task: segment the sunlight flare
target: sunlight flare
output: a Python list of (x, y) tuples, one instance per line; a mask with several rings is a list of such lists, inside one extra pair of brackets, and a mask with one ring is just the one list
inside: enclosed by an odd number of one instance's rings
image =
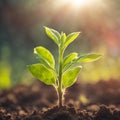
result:
[(102, 0), (96, 0), (98, 1), (94, 0), (67, 0), (66, 3), (70, 3), (68, 4), (76, 9), (84, 7), (87, 7), (90, 6), (88, 7), (98, 5), (102, 3)]
[(82, 6), (83, 6), (89, 3), (90, 5), (91, 1), (89, 0), (70, 0), (71, 4), (77, 7)]

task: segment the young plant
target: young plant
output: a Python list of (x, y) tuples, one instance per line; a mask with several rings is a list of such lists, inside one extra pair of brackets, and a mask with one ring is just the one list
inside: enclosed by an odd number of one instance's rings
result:
[[(80, 66), (75, 66), (75, 64), (83, 62), (91, 62), (96, 60), (100, 58), (101, 56), (100, 54), (96, 54), (92, 53), (83, 55), (78, 55), (78, 53), (74, 52), (64, 57), (64, 54), (65, 50), (69, 44), (73, 42), (78, 36), (81, 33), (79, 32), (75, 32), (70, 34), (66, 36), (66, 34), (62, 32), (61, 34), (57, 31), (56, 30), (45, 27), (45, 31), (48, 37), (54, 41), (57, 44), (58, 48), (58, 64), (56, 64), (53, 56), (49, 50), (41, 46), (36, 47), (34, 48), (34, 52), (36, 55), (36, 57), (40, 63), (29, 65), (28, 68), (32, 75), (44, 83), (48, 85), (53, 85), (55, 88), (57, 92), (58, 98), (58, 106), (61, 107), (62, 107), (63, 103), (63, 96), (65, 89), (73, 85), (76, 81), (80, 71), (82, 67)], [(56, 65), (56, 67), (54, 66)]]

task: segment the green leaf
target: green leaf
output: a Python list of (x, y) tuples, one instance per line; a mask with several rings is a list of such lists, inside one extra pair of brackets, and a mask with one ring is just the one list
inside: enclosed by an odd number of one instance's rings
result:
[(70, 87), (72, 85), (76, 82), (76, 79), (82, 67), (76, 67), (76, 68), (68, 70), (65, 72), (64, 73), (62, 77), (62, 84), (64, 88)]
[(92, 62), (97, 60), (102, 56), (100, 54), (90, 53), (91, 54), (82, 55), (77, 58), (77, 62)]
[(76, 32), (69, 34), (66, 39), (63, 49), (64, 49), (77, 38), (80, 33), (81, 32)]
[(32, 75), (44, 83), (48, 85), (54, 85), (56, 81), (56, 77), (54, 72), (50, 69), (46, 67), (42, 64), (32, 64), (34, 65), (29, 65), (28, 67), (29, 71), (33, 74)]
[(59, 45), (61, 37), (61, 34), (60, 36), (59, 32), (56, 31), (56, 30), (48, 28), (49, 27), (45, 27), (45, 31), (48, 36), (49, 37), (58, 45)]
[(41, 46), (37, 46), (39, 47), (34, 48), (34, 52), (37, 56), (38, 60), (43, 64), (48, 67), (48, 66), (54, 68), (55, 64), (55, 61), (53, 56), (50, 52), (50, 51), (45, 48)]
[(78, 54), (74, 52), (75, 53), (70, 53), (69, 55), (64, 58), (63, 63), (63, 68), (67, 65), (71, 63), (73, 59), (74, 61), (75, 57), (76, 59)]
[(62, 32), (61, 35), (61, 44), (63, 47), (65, 40), (66, 42), (66, 34)]
[(95, 54), (91, 53), (91, 54), (82, 55), (74, 59), (68, 64), (65, 66), (63, 72), (70, 68), (71, 66), (77, 63), (84, 62), (92, 62), (97, 60), (102, 56), (99, 54)]

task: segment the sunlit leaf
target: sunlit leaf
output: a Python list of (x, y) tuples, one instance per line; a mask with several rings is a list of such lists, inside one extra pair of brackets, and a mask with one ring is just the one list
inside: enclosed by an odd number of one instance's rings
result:
[(70, 53), (69, 55), (64, 58), (63, 63), (63, 68), (67, 65), (71, 63), (73, 59), (74, 61), (75, 57), (76, 59), (78, 54), (74, 52), (75, 53)]
[(35, 77), (44, 83), (48, 85), (54, 85), (55, 84), (56, 78), (54, 72), (50, 69), (41, 64), (32, 64), (34, 65), (29, 65), (28, 68), (34, 77)]
[(78, 57), (77, 62), (92, 62), (97, 60), (102, 56), (100, 54), (90, 53), (91, 54), (82, 55)]
[(46, 66), (46, 65), (52, 67), (53, 69), (55, 65), (55, 61), (53, 56), (50, 52), (50, 51), (45, 48), (41, 46), (37, 46), (39, 47), (34, 48), (34, 52), (37, 56), (38, 60)]
[(45, 31), (48, 36), (49, 37), (58, 45), (59, 45), (61, 36), (60, 36), (59, 32), (56, 31), (56, 30), (48, 28), (49, 27), (45, 27)]
[(76, 67), (76, 68), (68, 70), (65, 72), (64, 73), (62, 77), (62, 84), (64, 88), (70, 87), (72, 85), (76, 82), (76, 78), (77, 78), (79, 73), (81, 69), (81, 67)]
[(61, 45), (63, 45), (66, 40), (66, 34), (62, 32), (61, 35)]
[(81, 32), (76, 32), (69, 34), (66, 39), (63, 49), (64, 49), (77, 38), (80, 33)]
[(61, 36), (59, 32), (53, 29), (48, 28), (57, 36), (58, 42), (61, 38)]

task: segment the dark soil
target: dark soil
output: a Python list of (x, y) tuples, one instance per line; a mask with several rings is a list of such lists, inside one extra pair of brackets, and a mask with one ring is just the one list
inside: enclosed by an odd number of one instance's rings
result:
[[(47, 86), (38, 81), (36, 81), (33, 85), (29, 86), (22, 85), (18, 85), (12, 88), (12, 89), (1, 91), (0, 96), (0, 120), (120, 120), (120, 81), (115, 80), (111, 80), (107, 82), (101, 81), (93, 85), (94, 84), (84, 84), (86, 85), (80, 84), (76, 84), (74, 85), (66, 91), (65, 96), (64, 103), (66, 106), (61, 107), (63, 108), (58, 108), (57, 105), (57, 97), (56, 92), (53, 87), (49, 86)], [(88, 99), (88, 103), (85, 104), (79, 99), (81, 94), (85, 94), (83, 95)]]

